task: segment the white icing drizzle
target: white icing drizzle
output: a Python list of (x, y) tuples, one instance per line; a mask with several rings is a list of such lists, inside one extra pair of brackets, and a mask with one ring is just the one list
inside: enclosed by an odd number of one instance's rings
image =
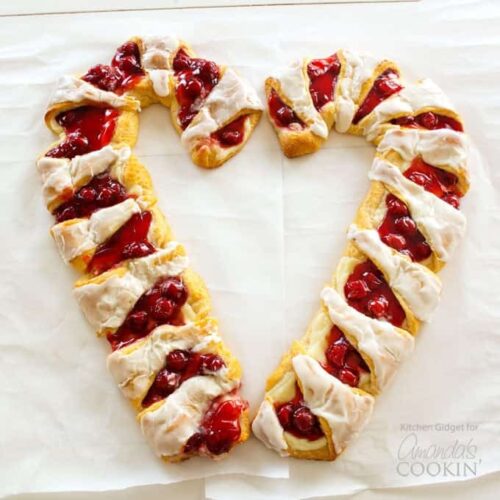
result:
[(326, 123), (320, 114), (315, 108), (310, 94), (306, 77), (304, 73), (303, 63), (300, 61), (296, 61), (275, 78), (280, 81), (281, 87), (281, 92), (290, 100), (293, 110), (297, 113), (299, 117), (305, 121), (313, 133), (323, 138), (328, 137), (328, 128)]
[[(149, 389), (155, 375), (165, 366), (165, 358), (168, 353), (177, 349), (199, 352), (204, 350), (211, 344), (216, 344), (222, 342), (215, 330), (208, 332), (201, 329), (193, 322), (182, 326), (162, 325), (153, 330), (144, 340), (136, 342), (129, 347), (112, 352), (108, 357), (107, 362), (108, 368), (125, 397), (132, 400), (144, 397)], [(216, 373), (220, 376), (226, 376), (227, 368), (223, 368)]]
[(119, 96), (112, 92), (102, 90), (81, 79), (71, 75), (65, 75), (58, 80), (58, 85), (49, 102), (49, 107), (62, 103), (70, 101), (71, 102), (79, 103), (83, 101), (91, 101), (100, 104), (106, 104), (118, 108), (132, 106), (135, 110), (139, 110), (140, 106), (138, 101), (132, 100)]
[(364, 84), (372, 77), (374, 72), (380, 61), (369, 54), (358, 54), (349, 50), (342, 50), (341, 54), (345, 60), (345, 68), (343, 68), (343, 77), (339, 79), (337, 92), (335, 98), (335, 128), (340, 133), (345, 133), (349, 128), (355, 115), (357, 109), (360, 104), (359, 100), (361, 91)]
[(162, 97), (167, 97), (170, 92), (170, 82), (172, 75), (172, 71), (159, 69), (149, 69), (147, 71), (153, 85), (153, 89), (157, 96)]
[(293, 368), (301, 384), (304, 400), (313, 414), (326, 420), (331, 432), (332, 439), (336, 453), (340, 454), (345, 448), (351, 439), (355, 437), (368, 420), (373, 409), (374, 399), (371, 395), (354, 390), (326, 372), (316, 360), (306, 355), (297, 355), (292, 360)]
[(284, 431), (279, 421), (272, 403), (267, 400), (264, 400), (261, 405), (252, 424), (252, 430), (256, 437), (267, 447), (276, 451), (282, 456), (288, 456), (288, 446), (284, 437)]
[(449, 167), (455, 171), (465, 170), (467, 166), (468, 142), (467, 137), (464, 133), (449, 129), (428, 130), (407, 128), (395, 128), (387, 131), (377, 148), (377, 152), (382, 153), (392, 151), (396, 151), (401, 157), (405, 163), (409, 164), (415, 157), (420, 156), (427, 163), (436, 167)]
[(453, 111), (454, 107), (448, 98), (436, 84), (429, 79), (425, 79), (421, 81), (413, 84), (408, 84), (399, 92), (391, 96), (379, 104), (366, 118), (366, 123), (363, 124), (364, 133), (369, 141), (376, 138), (379, 133), (379, 127), (394, 118), (398, 116), (414, 115), (425, 108), (432, 108), (445, 109)]
[(231, 69), (227, 69), (218, 83), (208, 96), (198, 114), (181, 135), (182, 143), (189, 148), (194, 142), (200, 138), (206, 137), (228, 123), (243, 110), (262, 110), (262, 104), (259, 99), (255, 90), (250, 84)]
[(174, 36), (147, 36), (142, 37), (143, 47), (143, 52), (141, 58), (142, 65), (146, 69), (163, 69), (167, 70), (171, 69), (171, 55), (180, 47), (180, 42), (178, 38)]
[(156, 408), (142, 412), (139, 416), (140, 423), (143, 434), (155, 452), (159, 456), (173, 456), (180, 453), (188, 439), (198, 431), (204, 415), (209, 408), (212, 401), (219, 396), (230, 392), (240, 384), (236, 381), (232, 381), (213, 376), (196, 376), (187, 380), (173, 393)]
[(122, 226), (128, 221), (133, 214), (140, 212), (140, 207), (134, 200), (129, 198), (118, 204), (96, 211), (87, 219), (74, 219), (69, 221), (65, 221), (55, 225), (51, 229), (51, 233), (55, 241), (60, 254), (64, 261), (67, 263), (83, 253), (96, 247), (107, 240), (111, 236)]
[(141, 295), (153, 285), (157, 279), (163, 276), (174, 276), (178, 275), (187, 268), (188, 262), (187, 257), (177, 256), (172, 259), (166, 260), (179, 245), (175, 242), (170, 242), (166, 248), (148, 256), (132, 260), (127, 263), (127, 270), (123, 273), (112, 272), (102, 281), (88, 283), (75, 288), (74, 292), (76, 299), (89, 323), (99, 332), (105, 329), (115, 329), (120, 326)]
[(69, 191), (73, 191), (77, 185), (85, 179), (91, 178), (104, 172), (117, 162), (125, 163), (130, 156), (130, 148), (126, 147), (115, 149), (108, 145), (96, 151), (91, 152), (84, 155), (74, 157), (73, 159), (44, 157), (40, 158), (37, 163), (37, 167), (40, 174), (43, 186), (43, 194), (46, 205), (50, 204), (61, 196)]
[(173, 36), (150, 36), (142, 38), (143, 46), (143, 51), (141, 59), (143, 67), (148, 73), (153, 85), (154, 92), (161, 97), (165, 97), (169, 95), (170, 89), (170, 81), (173, 75), (171, 68), (171, 56), (178, 48), (180, 44), (179, 40)]
[(389, 284), (404, 300), (418, 319), (428, 321), (432, 313), (439, 302), (442, 285), (440, 280), (436, 274), (430, 271), (424, 266), (411, 261), (408, 257), (392, 249), (382, 242), (376, 230), (362, 230), (353, 224), (348, 230), (348, 239), (352, 240), (358, 248), (381, 268), (388, 280)]
[(413, 219), (421, 227), (433, 250), (442, 261), (448, 261), (457, 246), (465, 231), (466, 223), (465, 217), (461, 212), (415, 183), (406, 178), (397, 167), (376, 157), (369, 173), (369, 179), (380, 181), (389, 186), (408, 204)]
[(406, 331), (398, 328), (388, 322), (371, 318), (361, 313), (347, 304), (337, 291), (330, 287), (325, 287), (321, 293), (321, 298), (328, 309), (328, 313), (333, 323), (356, 339), (358, 350), (370, 358), (373, 363), (375, 377), (378, 389), (382, 390), (392, 378), (401, 362), (405, 360), (414, 349), (414, 338)]

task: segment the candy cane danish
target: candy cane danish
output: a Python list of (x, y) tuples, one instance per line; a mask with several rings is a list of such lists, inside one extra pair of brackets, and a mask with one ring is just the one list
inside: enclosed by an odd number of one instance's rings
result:
[(370, 419), (376, 397), (389, 383), (398, 367), (411, 353), (421, 322), (428, 321), (439, 301), (441, 282), (435, 273), (449, 260), (465, 231), (465, 218), (459, 209), (461, 197), (468, 191), (467, 139), (459, 116), (441, 90), (428, 79), (412, 84), (403, 81), (394, 63), (344, 51), (330, 57), (294, 65), (296, 90), (290, 93), (289, 73), (285, 72), (285, 80), (273, 79), (266, 82), (269, 112), (285, 154), (295, 156), (316, 150), (327, 136), (318, 132), (335, 126), (339, 131), (362, 135), (378, 145), (369, 174), (371, 186), (347, 232), (348, 245), (331, 280), (320, 293), (321, 304), (304, 337), (293, 344), (267, 382), (265, 398), (253, 422), (253, 432), (266, 445), (282, 455), (308, 459), (334, 460)]
[[(37, 165), (42, 180), (45, 203), (57, 222), (50, 231), (64, 260), (84, 275), (75, 284), (74, 294), (88, 322), (110, 344), (108, 367), (120, 389), (135, 410), (143, 433), (157, 455), (167, 461), (179, 461), (198, 454), (218, 458), (249, 437), (248, 404), (240, 395), (241, 368), (223, 343), (211, 313), (208, 292), (201, 278), (191, 270), (183, 247), (175, 241), (168, 224), (158, 206), (149, 173), (132, 153), (138, 132), (138, 115), (141, 108), (157, 102), (170, 107), (182, 140), (186, 143), (195, 163), (207, 167), (219, 165), (238, 152), (248, 139), (260, 116), (260, 103), (254, 91), (234, 71), (195, 57), (187, 45), (171, 37), (133, 38), (118, 49), (110, 65), (96, 65), (81, 77), (69, 76), (61, 79), (45, 115), (46, 125), (60, 137), (38, 160)], [(229, 104), (221, 110), (223, 100)]]

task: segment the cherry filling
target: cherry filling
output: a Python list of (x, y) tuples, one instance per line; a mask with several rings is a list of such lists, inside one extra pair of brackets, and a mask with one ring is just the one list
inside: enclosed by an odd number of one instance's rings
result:
[(328, 340), (328, 346), (325, 352), (326, 360), (324, 367), (328, 372), (344, 383), (354, 387), (358, 386), (360, 380), (360, 376), (364, 373), (368, 373), (369, 369), (365, 362), (357, 350), (353, 347), (339, 328), (333, 325)]
[(188, 350), (182, 350), (178, 349), (167, 354), (165, 366), (157, 375), (147, 394), (141, 403), (144, 408), (149, 406), (156, 402), (166, 398), (173, 392), (186, 380), (197, 375), (209, 375), (214, 373), (226, 366), (222, 358), (215, 354), (202, 354)]
[(53, 213), (58, 223), (67, 220), (75, 218), (88, 217), (96, 210), (117, 204), (128, 198), (126, 191), (123, 185), (110, 177), (109, 173), (102, 173), (92, 178), (90, 182), (73, 193), (71, 198), (59, 206)]
[(457, 209), (460, 207), (460, 199), (462, 195), (458, 188), (458, 177), (454, 174), (432, 166), (424, 162), (420, 157), (416, 157), (412, 162), (409, 168), (404, 172), (404, 176), (445, 201)]
[(247, 115), (242, 115), (222, 128), (211, 134), (212, 138), (219, 142), (222, 147), (233, 147), (242, 143), (244, 136), (244, 132)]
[(82, 155), (92, 151), (100, 149), (110, 143), (114, 133), (117, 119), (120, 112), (112, 108), (105, 108), (90, 106), (83, 106), (78, 108), (59, 113), (56, 118), (57, 123), (63, 128), (66, 134), (66, 138), (58, 145), (46, 153), (46, 156), (57, 158), (73, 158), (78, 155)]
[(182, 129), (186, 128), (198, 112), (203, 102), (218, 82), (220, 78), (220, 69), (214, 62), (203, 59), (190, 57), (184, 49), (180, 49), (175, 56), (173, 63), (173, 68), (177, 79), (176, 88), (176, 97), (179, 104), (178, 119)]
[(126, 346), (147, 335), (156, 327), (164, 324), (181, 325), (185, 322), (180, 308), (187, 302), (188, 292), (184, 284), (180, 278), (174, 277), (165, 277), (158, 280), (153, 287), (144, 293), (135, 304), (134, 308), (130, 311), (121, 327), (115, 332), (108, 335), (107, 338), (113, 350)]
[(341, 65), (336, 54), (326, 58), (313, 60), (307, 65), (307, 70), (310, 81), (309, 89), (314, 106), (318, 111), (327, 103), (333, 100), (335, 88), (338, 77), (341, 67)]
[(403, 87), (399, 81), (399, 74), (393, 69), (388, 69), (378, 76), (368, 94), (359, 108), (352, 123), (357, 124), (366, 116), (378, 105), (383, 101), (392, 95), (400, 91)]
[(281, 404), (275, 406), (275, 410), (280, 423), (284, 430), (294, 435), (294, 436), (312, 441), (319, 439), (324, 436), (318, 419), (304, 403), (303, 396), (298, 386), (296, 386), (296, 395), (291, 401)]
[(155, 249), (152, 244), (148, 242), (148, 233), (152, 218), (151, 212), (146, 211), (132, 215), (130, 219), (106, 241), (98, 247), (88, 265), (87, 271), (93, 274), (99, 274), (109, 269), (123, 260), (142, 257), (154, 253)]
[(103, 90), (121, 94), (133, 86), (143, 77), (145, 73), (141, 66), (141, 60), (139, 48), (135, 42), (127, 42), (118, 48), (110, 65), (99, 64), (89, 69), (82, 79), (91, 84)]
[(463, 128), (462, 124), (453, 118), (431, 112), (427, 112), (414, 116), (406, 116), (394, 119), (389, 123), (409, 128), (423, 128), (431, 130), (440, 129), (451, 129), (462, 132)]
[(378, 230), (380, 236), (383, 242), (398, 251), (408, 256), (415, 261), (420, 261), (424, 260), (430, 256), (432, 251), (421, 232), (417, 228), (416, 222), (412, 219), (406, 204), (392, 194), (387, 194), (386, 201), (387, 213)]
[(384, 277), (381, 271), (369, 260), (368, 260), (357, 265), (347, 280), (344, 287), (344, 291), (348, 304), (367, 316), (378, 319), (387, 321), (398, 327), (402, 325), (405, 319), (405, 313)]
[(270, 115), (277, 127), (300, 129), (305, 126), (304, 122), (300, 119), (292, 109), (292, 108), (285, 104), (274, 89), (272, 89), (268, 99), (268, 106)]
[(221, 401), (224, 396), (213, 402), (211, 407), (206, 414), (201, 424), (199, 431), (191, 436), (184, 447), (184, 453), (192, 453), (198, 450), (201, 446), (205, 445), (207, 449), (211, 454), (218, 455), (228, 452), (233, 444), (237, 442), (240, 438), (241, 433), (240, 418), (247, 405), (239, 399), (226, 399)]

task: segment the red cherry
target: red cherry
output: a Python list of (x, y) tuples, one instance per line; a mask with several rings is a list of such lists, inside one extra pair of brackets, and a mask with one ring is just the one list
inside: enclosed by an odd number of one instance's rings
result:
[(339, 370), (338, 377), (340, 381), (352, 387), (356, 387), (358, 384), (359, 380), (359, 376), (354, 372), (346, 368)]
[(121, 76), (114, 67), (100, 64), (90, 68), (86, 74), (81, 78), (85, 81), (103, 90), (110, 91), (115, 91), (121, 82)]
[(339, 367), (343, 366), (346, 354), (349, 349), (348, 344), (344, 343), (337, 343), (329, 346), (326, 352), (326, 357), (331, 364), (335, 366)]
[(358, 279), (360, 280), (353, 280), (346, 283), (345, 289), (346, 297), (349, 299), (360, 299), (366, 297), (370, 290), (367, 284), (364, 280)]
[(215, 63), (211, 61), (203, 61), (200, 63), (199, 72), (200, 76), (204, 81), (214, 85), (217, 83), (219, 76), (219, 69)]
[(186, 368), (188, 364), (190, 355), (188, 351), (178, 349), (168, 353), (166, 357), (166, 366), (170, 371), (178, 373), (183, 372)]
[(137, 44), (134, 42), (130, 41), (123, 44), (117, 49), (117, 53), (125, 55), (137, 55), (139, 54), (139, 50)]
[(240, 143), (242, 139), (242, 134), (240, 131), (234, 130), (236, 131), (232, 131), (228, 130), (230, 131), (225, 131), (221, 134), (221, 138), (222, 142), (226, 145), (232, 146), (240, 144)]
[(136, 331), (141, 331), (146, 327), (148, 319), (148, 315), (146, 311), (139, 310), (130, 314), (127, 319), (127, 323), (129, 327)]
[(412, 218), (406, 216), (396, 219), (394, 223), (397, 230), (401, 233), (405, 235), (412, 235), (417, 232), (417, 228), (416, 224)]
[(193, 100), (197, 98), (201, 93), (203, 88), (203, 84), (200, 80), (196, 78), (192, 78), (185, 83), (184, 87), (185, 91)]
[(204, 442), (204, 438), (203, 434), (198, 432), (194, 434), (189, 438), (184, 447), (184, 453), (191, 453), (199, 449), (203, 443)]
[(456, 185), (458, 182), (458, 177), (454, 174), (453, 173), (442, 170), (440, 172), (441, 181), (445, 186), (449, 188)]
[(424, 241), (417, 244), (414, 251), (415, 253), (415, 260), (420, 261), (425, 259), (429, 257), (432, 253), (432, 251), (430, 247), (427, 242)]
[(201, 363), (200, 367), (202, 372), (215, 372), (221, 369), (226, 366), (222, 358), (217, 355), (213, 354), (205, 354), (201, 356)]
[(428, 185), (432, 184), (432, 180), (429, 176), (424, 173), (418, 172), (413, 172), (408, 175), (408, 179), (409, 179), (413, 182), (423, 187), (430, 186)]
[(372, 317), (379, 318), (383, 317), (387, 312), (389, 305), (388, 300), (383, 296), (379, 296), (376, 298), (374, 298), (368, 301), (367, 306), (368, 310), (372, 316)]
[(363, 278), (366, 282), (370, 290), (374, 290), (380, 286), (384, 282), (375, 274), (371, 272), (366, 272), (362, 274)]
[(74, 111), (70, 110), (69, 111), (63, 112), (57, 115), (56, 119), (57, 123), (63, 127), (64, 128), (68, 128), (73, 124), (74, 124), (77, 119), (77, 115)]
[(158, 373), (156, 377), (154, 382), (155, 388), (165, 393), (171, 393), (176, 390), (179, 384), (180, 378), (179, 374), (172, 373), (164, 369)]
[(389, 213), (395, 216), (401, 216), (408, 215), (409, 211), (407, 206), (403, 202), (393, 195), (389, 194), (386, 198), (386, 203), (387, 209)]
[(161, 297), (157, 301), (154, 307), (153, 311), (153, 315), (156, 320), (163, 322), (167, 321), (173, 316), (176, 311), (175, 304), (171, 300)]
[(190, 68), (190, 60), (189, 56), (185, 53), (183, 49), (182, 49), (177, 52), (177, 53), (174, 59), (173, 64), (173, 68), (175, 72), (179, 72)]
[(315, 425), (317, 421), (316, 417), (312, 413), (308, 407), (301, 406), (294, 411), (292, 416), (293, 426), (302, 433), (306, 433), (312, 430)]
[(405, 127), (413, 128), (417, 128), (419, 126), (416, 122), (414, 117), (410, 116), (405, 116), (407, 117), (401, 117), (394, 120), (393, 119), (393, 123)]
[(401, 87), (395, 78), (396, 74), (390, 74), (394, 77), (386, 77), (379, 79), (376, 83), (376, 88), (379, 93), (383, 96), (389, 96), (396, 92)]
[(281, 425), (285, 430), (290, 427), (292, 423), (291, 418), (292, 420), (292, 415), (294, 410), (294, 406), (290, 403), (286, 403), (278, 408), (277, 413), (278, 418)]
[(456, 194), (448, 193), (443, 198), (443, 200), (453, 206), (454, 208), (459, 209), (460, 205), (460, 200), (458, 196)]
[(68, 206), (61, 211), (57, 213), (56, 217), (56, 221), (59, 222), (72, 219), (79, 217), (78, 216), (76, 209), (74, 206)]
[(96, 200), (96, 190), (90, 187), (84, 187), (80, 189), (81, 190), (77, 193), (76, 197), (80, 200), (87, 203), (90, 203)]
[(159, 285), (159, 290), (162, 296), (164, 296), (174, 301), (178, 304), (184, 304), (187, 298), (187, 292), (185, 287), (182, 281), (176, 278), (168, 278)]
[(283, 126), (287, 126), (295, 121), (295, 114), (291, 108), (287, 106), (283, 106), (276, 111), (276, 114), (279, 120), (282, 124)]
[(147, 243), (134, 241), (129, 243), (123, 248), (122, 255), (122, 259), (130, 259), (142, 257), (147, 255), (151, 253), (151, 247)]
[(219, 405), (206, 425), (206, 433), (205, 438), (208, 451), (213, 454), (218, 455), (229, 451), (231, 445), (239, 439), (241, 434), (240, 422), (239, 422), (242, 409), (243, 409), (241, 402), (233, 400), (226, 400)]
[(428, 129), (433, 129), (437, 127), (438, 123), (438, 119), (434, 113), (430, 112), (426, 112), (418, 116), (417, 119), (418, 123), (422, 125), (424, 127)]
[(349, 351), (346, 356), (344, 364), (344, 368), (347, 368), (357, 374), (361, 369), (365, 369), (365, 364), (363, 359), (359, 353), (355, 349), (351, 347)]
[(136, 57), (131, 55), (129, 55), (120, 59), (118, 63), (119, 68), (123, 71), (128, 74), (138, 73), (142, 71), (140, 64)]
[(388, 245), (398, 251), (399, 251), (405, 248), (407, 243), (406, 244), (406, 239), (402, 235), (391, 233), (388, 234), (381, 237), (382, 241)]
[(68, 134), (64, 141), (54, 148), (47, 152), (45, 156), (59, 158), (74, 158), (75, 156), (82, 155), (88, 152), (90, 148), (88, 139), (79, 132), (73, 132)]
[(113, 190), (108, 187), (103, 187), (105, 188), (102, 188), (97, 196), (97, 202), (98, 202), (100, 206), (108, 206), (112, 204), (114, 196), (114, 194)]

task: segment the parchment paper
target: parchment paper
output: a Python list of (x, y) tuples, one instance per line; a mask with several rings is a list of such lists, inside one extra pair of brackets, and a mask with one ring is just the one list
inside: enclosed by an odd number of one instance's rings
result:
[[(208, 497), (233, 499), (241, 474), (280, 479), (276, 487), (265, 488), (272, 480), (260, 483), (265, 494), (297, 498), (352, 492), (364, 488), (462, 480), (466, 477), (400, 475), (398, 450), (408, 433), (404, 424), (432, 424), (433, 430), (415, 432), (422, 448), (473, 439), (478, 461), (476, 476), (500, 469), (499, 422), (499, 282), (499, 177), (497, 173), (500, 99), (496, 95), (498, 87), (499, 9), (492, 3), (463, 2), (452, 10), (450, 2), (397, 5), (267, 8), (32, 17), (1, 20), (0, 79), (1, 256), (0, 445), (0, 495), (19, 492), (103, 490), (205, 477)], [(468, 130), (483, 156), (474, 153), (471, 164), (473, 186), (462, 207), (468, 218), (468, 235), (443, 275), (444, 296), (431, 324), (423, 328), (416, 351), (378, 402), (371, 423), (340, 460), (333, 464), (305, 463), (280, 459), (253, 440), (216, 465), (200, 459), (169, 467), (158, 461), (142, 438), (131, 411), (105, 370), (106, 345), (96, 339), (71, 297), (72, 271), (63, 265), (48, 234), (51, 219), (43, 206), (34, 159), (52, 139), (42, 122), (43, 108), (58, 76), (109, 60), (115, 47), (132, 34), (176, 33), (191, 42), (200, 55), (235, 67), (258, 87), (274, 68), (302, 55), (327, 55), (342, 46), (367, 50), (399, 61), (407, 77), (430, 77), (440, 84), (462, 112)], [(167, 110), (153, 109), (143, 112), (138, 152), (152, 173), (161, 202), (179, 240), (186, 245), (194, 267), (207, 281), (225, 338), (244, 366), (244, 390), (255, 411), (267, 377), (292, 339), (300, 338), (317, 305), (320, 288), (328, 279), (345, 243), (345, 230), (369, 184), (366, 176), (374, 149), (360, 139), (332, 135), (324, 149), (312, 157), (284, 161), (268, 122), (264, 119), (244, 151), (220, 170), (205, 172), (192, 165), (171, 126)], [(478, 429), (452, 433), (433, 428), (438, 424), (478, 424)]]

